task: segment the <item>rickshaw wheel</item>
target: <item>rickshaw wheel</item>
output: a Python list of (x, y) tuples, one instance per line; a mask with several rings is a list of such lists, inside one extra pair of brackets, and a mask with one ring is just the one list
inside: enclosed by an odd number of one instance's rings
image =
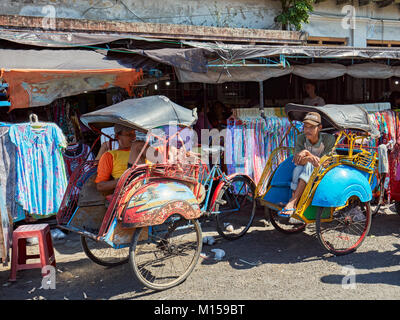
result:
[(248, 231), (252, 224), (254, 219), (255, 213), (253, 206), (254, 200), (255, 186), (253, 182), (246, 176), (239, 175), (234, 177), (226, 184), (222, 187), (217, 196), (214, 211), (220, 212), (216, 214), (217, 231), (222, 237), (228, 240), (235, 240), (243, 236)]
[(322, 246), (326, 248), (331, 253), (338, 256), (348, 254), (355, 251), (362, 243), (370, 230), (371, 220), (371, 210), (369, 202), (361, 203), (358, 199), (354, 201), (350, 201), (346, 207), (333, 212), (333, 220), (328, 222), (321, 221), (323, 220), (324, 208), (319, 206), (316, 219), (316, 230), (318, 238)]
[(289, 219), (287, 218), (282, 218), (277, 215), (278, 212), (269, 208), (265, 208), (265, 218), (270, 221), (276, 230), (285, 234), (296, 234), (304, 231), (306, 226), (306, 223), (302, 222), (303, 223), (291, 223)]
[(202, 234), (200, 225), (197, 220), (187, 220), (177, 213), (167, 219), (162, 225), (145, 228), (137, 228), (133, 237), (130, 249), (130, 254), (129, 261), (134, 274), (141, 283), (147, 287), (154, 290), (165, 290), (180, 284), (190, 275), (196, 265), (200, 255), (202, 247)]
[(112, 267), (121, 265), (127, 263), (129, 260), (129, 248), (127, 247), (119, 249), (114, 249), (109, 245), (103, 242), (97, 241), (87, 237), (81, 235), (81, 244), (84, 251), (88, 258), (97, 264), (107, 267)]

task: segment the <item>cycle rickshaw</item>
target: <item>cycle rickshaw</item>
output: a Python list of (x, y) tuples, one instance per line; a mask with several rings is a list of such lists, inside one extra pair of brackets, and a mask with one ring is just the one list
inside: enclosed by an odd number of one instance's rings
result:
[[(183, 130), (193, 125), (197, 120), (196, 110), (187, 109), (174, 103), (164, 96), (152, 96), (143, 98), (126, 100), (106, 108), (83, 115), (80, 120), (87, 126), (97, 132), (106, 127), (120, 124), (147, 134), (145, 144), (132, 167), (127, 169), (120, 178), (113, 194), (106, 196), (97, 191), (94, 181), (97, 173), (97, 161), (86, 161), (73, 172), (57, 216), (58, 225), (64, 229), (80, 234), (83, 250), (90, 259), (100, 265), (110, 267), (119, 265), (129, 262), (134, 274), (141, 283), (154, 290), (164, 290), (180, 284), (191, 274), (199, 258), (202, 247), (202, 231), (198, 219), (206, 213), (221, 214), (221, 221), (217, 225), (218, 231), (228, 239), (235, 239), (241, 236), (249, 229), (253, 217), (250, 213), (244, 228), (238, 228), (239, 232), (235, 234), (235, 228), (224, 229), (227, 220), (231, 225), (235, 225), (234, 220), (228, 220), (229, 215), (242, 213), (241, 206), (246, 198), (251, 200), (246, 207), (252, 208), (255, 185), (242, 176), (223, 177), (211, 195), (211, 186), (219, 171), (217, 166), (209, 172), (207, 166), (201, 162), (200, 157), (187, 149), (181, 135)], [(138, 164), (142, 154), (149, 154), (149, 150), (159, 160)], [(166, 132), (165, 127), (170, 128), (172, 123), (176, 132)]]
[[(292, 130), (296, 130), (295, 121), (302, 121), (308, 112), (320, 112), (323, 127), (322, 131), (335, 134), (336, 140), (333, 150), (327, 155), (321, 158), (319, 167), (315, 167), (312, 175), (299, 201), (291, 219), (278, 217), (277, 212), (282, 209), (291, 197), (290, 185), (294, 168), (293, 157), (293, 147), (283, 146), (284, 138), (279, 147), (271, 153), (255, 191), (257, 203), (266, 207), (271, 222), (276, 229), (287, 234), (291, 234), (303, 231), (307, 224), (316, 222), (316, 231), (320, 244), (330, 252), (336, 255), (343, 255), (355, 251), (361, 244), (369, 232), (371, 221), (371, 213), (370, 202), (372, 198), (372, 191), (375, 187), (374, 170), (377, 160), (377, 154), (362, 147), (366, 140), (380, 136), (375, 127), (371, 124), (367, 113), (362, 107), (351, 105), (328, 105), (321, 107), (316, 107), (293, 104), (285, 105), (285, 111), (292, 125), (288, 130), (287, 134)], [(341, 143), (346, 143), (347, 148), (336, 148)]]

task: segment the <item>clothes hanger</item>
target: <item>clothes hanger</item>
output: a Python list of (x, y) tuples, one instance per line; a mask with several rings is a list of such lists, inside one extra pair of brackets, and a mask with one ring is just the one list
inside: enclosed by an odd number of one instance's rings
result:
[(34, 129), (40, 129), (46, 126), (46, 123), (41, 122), (38, 120), (38, 116), (35, 114), (33, 113), (29, 115), (29, 119), (31, 127)]

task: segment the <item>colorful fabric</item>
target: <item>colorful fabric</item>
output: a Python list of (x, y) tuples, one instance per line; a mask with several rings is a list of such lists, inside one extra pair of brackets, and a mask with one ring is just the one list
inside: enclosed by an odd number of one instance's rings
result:
[(120, 178), (127, 168), (130, 153), (130, 149), (125, 149), (123, 150), (112, 150), (107, 152), (102, 155), (99, 161), (97, 172), (97, 176), (95, 182), (98, 183), (100, 182), (109, 181), (111, 177), (114, 179)]
[(381, 144), (386, 144), (390, 141), (396, 142), (400, 142), (399, 136), (400, 132), (399, 127), (399, 120), (398, 116), (395, 111), (391, 110), (387, 110), (385, 111), (370, 113), (369, 116), (371, 123), (377, 128), (381, 135), (378, 139), (369, 141), (368, 145), (371, 147), (376, 147)]
[[(285, 138), (285, 135), (291, 125), (287, 118), (271, 116), (264, 119), (262, 118), (234, 119), (228, 122), (227, 130), (231, 139), (226, 139), (225, 146), (225, 151), (228, 174), (239, 173), (245, 174), (249, 176), (257, 183), (261, 177), (264, 168), (271, 152), (277, 148), (283, 138), (282, 146), (294, 147), (297, 136), (297, 131), (293, 128)], [(296, 123), (297, 130), (301, 130), (303, 123)]]
[(26, 211), (35, 218), (42, 218), (51, 215), (56, 214), (63, 198), (67, 185), (67, 179), (61, 149), (67, 147), (65, 138), (60, 128), (56, 125), (51, 123), (47, 123), (39, 129), (33, 129), (29, 123), (15, 124), (10, 127), (9, 134), (11, 141), (16, 145), (16, 159), (17, 185), (15, 197), (17, 203)]
[(76, 145), (71, 145), (67, 147), (63, 153), (64, 160), (66, 168), (66, 171), (68, 179), (72, 174), (74, 170), (78, 167), (86, 160), (93, 160), (94, 158), (92, 154), (89, 154), (90, 148), (90, 147), (84, 144), (74, 144)]
[(15, 163), (16, 149), (15, 145), (11, 141), (8, 133), (11, 124), (1, 123), (0, 126), (0, 183), (2, 195), (5, 200), (5, 204), (8, 212), (12, 218), (14, 223), (15, 222), (25, 219), (25, 215), (23, 211), (19, 213), (16, 209), (15, 202), (16, 176), (16, 168)]

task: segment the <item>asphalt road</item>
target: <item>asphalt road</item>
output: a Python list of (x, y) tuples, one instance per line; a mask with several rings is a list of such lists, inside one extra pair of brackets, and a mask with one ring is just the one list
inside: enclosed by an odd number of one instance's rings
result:
[[(369, 235), (357, 251), (349, 255), (337, 257), (327, 253), (317, 240), (314, 225), (309, 225), (304, 233), (292, 235), (281, 234), (265, 221), (261, 215), (257, 216), (253, 226), (245, 236), (233, 242), (219, 238), (212, 228), (205, 228), (204, 234), (215, 236), (217, 242), (212, 246), (204, 245), (202, 251), (207, 255), (212, 255), (210, 250), (214, 248), (223, 249), (226, 254), (222, 261), (201, 258), (193, 272), (186, 281), (177, 287), (157, 293), (144, 287), (134, 278), (128, 264), (112, 268), (107, 268), (97, 265), (88, 259), (82, 251), (77, 234), (69, 234), (65, 240), (53, 242), (56, 252), (57, 269), (55, 289), (41, 289), (42, 278), (39, 269), (19, 271), (17, 282), (10, 284), (7, 280), (9, 276), (9, 268), (0, 267), (0, 299), (67, 300), (130, 299), (181, 300), (192, 299), (196, 300), (239, 299), (249, 300), (290, 299), (320, 299), (324, 300), (339, 299), (400, 299), (400, 216), (392, 211), (393, 207), (385, 209), (384, 214), (374, 217)], [(355, 282), (347, 281), (343, 287), (344, 277), (355, 275)]]

